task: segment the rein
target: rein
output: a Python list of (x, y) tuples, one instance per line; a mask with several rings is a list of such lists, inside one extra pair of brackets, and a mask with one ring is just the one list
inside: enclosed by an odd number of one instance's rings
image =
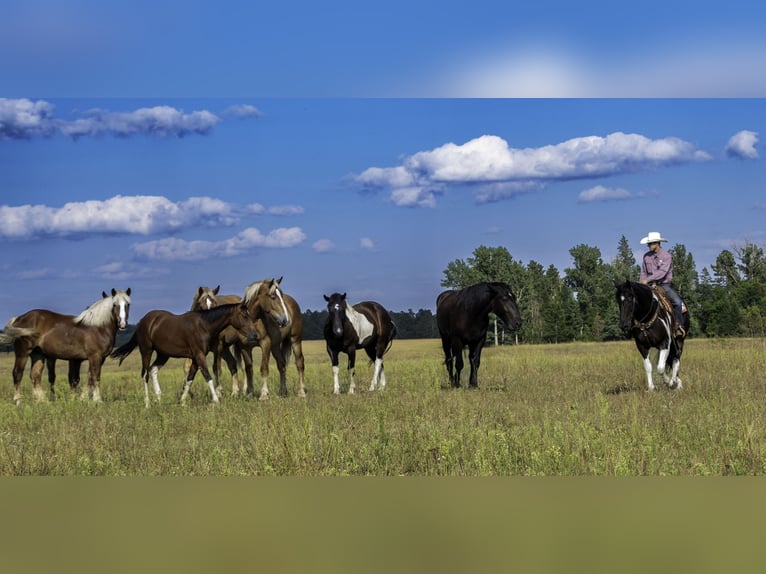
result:
[[(637, 329), (641, 331), (645, 331), (653, 325), (657, 318), (661, 306), (655, 294), (652, 295), (652, 303), (650, 304), (650, 308), (646, 315), (640, 321), (634, 318), (634, 321), (632, 329)], [(648, 321), (646, 317), (650, 317)], [(652, 306), (655, 309), (652, 311)]]

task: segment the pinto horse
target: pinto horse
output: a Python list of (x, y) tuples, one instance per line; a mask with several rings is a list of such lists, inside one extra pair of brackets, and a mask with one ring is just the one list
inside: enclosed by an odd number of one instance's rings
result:
[(324, 335), (327, 351), (331, 360), (334, 382), (334, 394), (340, 394), (339, 377), (339, 352), (347, 353), (350, 383), (348, 393), (353, 395), (355, 387), (354, 377), (355, 371), (355, 357), (357, 349), (364, 349), (370, 359), (374, 364), (374, 372), (369, 390), (373, 391), (378, 387), (382, 390), (386, 384), (383, 362), (383, 356), (389, 350), (397, 332), (396, 327), (389, 314), (383, 306), (373, 301), (364, 301), (351, 306), (346, 299), (346, 294), (333, 293), (331, 296), (323, 295), (327, 304), (328, 316), (324, 326)]
[[(614, 281), (616, 292), (616, 299), (620, 312), (620, 327), (625, 334), (633, 337), (638, 350), (642, 357), (649, 391), (654, 389), (652, 374), (653, 366), (649, 356), (649, 349), (654, 348), (658, 349), (657, 371), (661, 373), (666, 384), (672, 389), (682, 389), (682, 382), (678, 375), (685, 337), (673, 337), (674, 326), (673, 311), (663, 304), (655, 288), (640, 283), (628, 281), (621, 283)], [(684, 309), (683, 315), (685, 332), (688, 333), (690, 322), (688, 310)], [(668, 364), (670, 368), (670, 374), (666, 373)]]
[(131, 291), (129, 287), (125, 292), (112, 289), (110, 296), (103, 292), (102, 297), (76, 316), (66, 315), (43, 309), (34, 309), (10, 320), (0, 336), (0, 343), (14, 343), (15, 361), (13, 371), (14, 393), (13, 399), (17, 404), (21, 401), (20, 385), (28, 357), (31, 357), (30, 379), (33, 385), (33, 394), (37, 400), (44, 398), (40, 383), (42, 372), (47, 360), (49, 369), (50, 394), (54, 397), (55, 359), (70, 360), (70, 385), (73, 390), (77, 383), (73, 383), (73, 370), (79, 383), (79, 367), (86, 359), (89, 363), (89, 375), (87, 388), (82, 390), (82, 398), (86, 400), (90, 396), (95, 403), (101, 401), (100, 380), (102, 366), (113, 347), (117, 331), (127, 328)]
[[(450, 290), (440, 293), (436, 302), (436, 312), (437, 324), (441, 337), (446, 366), (451, 385), (455, 388), (460, 388), (460, 377), (464, 364), (462, 352), (464, 347), (468, 345), (468, 356), (471, 368), (470, 372), (469, 387), (478, 388), (478, 371), (480, 364), (481, 355), (489, 325), (489, 313), (493, 312), (511, 329), (517, 329), (521, 323), (520, 315), (513, 292), (507, 284), (499, 282), (483, 282), (458, 290)], [(453, 374), (453, 362), (455, 369)]]
[(268, 381), (270, 356), (274, 356), (280, 376), (279, 396), (287, 396), (286, 366), (291, 354), (294, 358), (298, 373), (299, 397), (306, 397), (306, 389), (304, 379), (305, 363), (302, 348), (302, 320), (300, 307), (295, 299), (281, 290), (280, 285), (283, 277), (276, 279), (272, 278), (250, 284), (246, 289), (244, 299), (253, 311), (253, 302), (263, 301), (264, 297), (271, 301), (269, 305), (260, 304), (261, 309), (256, 316), (257, 342), (249, 344), (235, 343), (235, 352), (244, 362), (247, 384), (247, 396), (254, 395), (252, 348), (257, 345), (262, 351), (260, 371), (262, 382), (259, 400), (269, 399)]
[[(149, 388), (149, 376), (151, 375), (157, 403), (162, 395), (158, 380), (158, 371), (171, 358), (192, 358), (193, 363), (186, 377), (180, 403), (184, 404), (189, 394), (191, 382), (199, 369), (208, 383), (214, 404), (219, 402), (214, 383), (207, 366), (206, 356), (210, 346), (210, 340), (225, 328), (230, 325), (249, 338), (255, 338), (255, 327), (249, 314), (247, 305), (243, 303), (232, 303), (207, 310), (191, 311), (178, 315), (162, 310), (149, 311), (139, 322), (131, 339), (126, 343), (112, 352), (111, 357), (120, 359), (120, 363), (138, 346), (140, 351), (142, 364), (141, 376), (144, 383), (146, 408), (150, 407)], [(156, 351), (156, 358), (151, 362), (152, 356)]]

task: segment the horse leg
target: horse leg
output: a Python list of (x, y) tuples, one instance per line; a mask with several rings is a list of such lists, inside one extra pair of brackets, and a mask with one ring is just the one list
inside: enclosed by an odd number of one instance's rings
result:
[[(231, 397), (238, 397), (240, 390), (238, 371), (238, 360), (231, 351), (230, 346), (222, 345), (218, 350), (214, 356), (214, 370), (218, 384), (217, 385), (217, 391), (222, 395), (222, 387), (220, 383), (221, 369), (221, 357), (226, 363), (232, 379), (232, 386)], [(242, 390), (245, 391), (245, 385), (242, 383)]]
[(14, 387), (14, 394), (13, 399), (14, 403), (18, 405), (21, 400), (20, 386), (26, 366), (29, 350), (27, 346), (21, 340), (17, 340), (14, 344), (15, 359), (14, 366), (12, 370), (12, 375)]
[(251, 397), (255, 395), (254, 389), (253, 364), (252, 351), (253, 347), (248, 345), (244, 347), (236, 346), (235, 351), (237, 358), (237, 363), (242, 362), (245, 374), (246, 385), (245, 392), (245, 397)]
[(451, 380), (452, 386), (455, 388), (460, 388), (461, 384), (460, 380), (461, 376), (461, 371), (463, 370), (464, 364), (462, 342), (454, 340), (451, 352), (455, 360), (455, 367), (454, 376)]
[(42, 372), (45, 365), (44, 356), (39, 349), (32, 350), (31, 359), (30, 377), (33, 387), (33, 395), (36, 400), (44, 400), (45, 398), (41, 386), (41, 382)]
[(379, 348), (381, 344), (377, 344), (375, 348), (366, 348), (365, 350), (370, 360), (374, 362), (374, 367), (373, 374), (369, 391), (375, 391), (379, 381), (383, 366), (382, 359), (382, 353)]
[(339, 356), (338, 352), (332, 349), (328, 345), (327, 351), (331, 361), (333, 376), (333, 395), (340, 395), (339, 372)]
[(277, 364), (280, 380), (280, 384), (278, 394), (280, 397), (284, 397), (288, 395), (286, 380), (286, 374), (287, 360), (281, 344), (275, 347), (272, 347), (272, 354)]
[[(215, 382), (208, 369), (206, 359), (206, 355), (204, 351), (200, 351), (196, 358), (199, 369), (207, 381), (211, 394), (213, 403), (219, 403), (219, 398), (217, 392), (216, 394)], [(187, 382), (190, 384), (191, 380)]]
[(448, 373), (448, 377), (451, 385), (453, 384), (454, 377), (453, 372), (454, 354), (453, 356), (451, 342), (446, 338), (442, 338), (442, 344), (443, 350), (445, 357), (445, 365)]
[(262, 386), (259, 397), (260, 400), (269, 400), (268, 382), (269, 368), (269, 363), (271, 352), (271, 345), (270, 338), (267, 337), (260, 340), (260, 345), (262, 354), (260, 372), (262, 380)]
[(79, 385), (80, 381), (80, 370), (82, 361), (78, 359), (74, 359), (69, 361), (68, 374), (68, 380), (70, 389), (70, 393), (74, 393)]
[(678, 372), (680, 368), (680, 358), (676, 358), (672, 361), (671, 368), (671, 375), (669, 379), (668, 384), (670, 388), (675, 390), (683, 388), (681, 380), (678, 376)]
[(46, 362), (47, 363), (48, 379), (50, 388), (49, 395), (50, 400), (55, 400), (55, 393), (54, 388), (56, 376), (55, 369), (56, 362), (56, 358), (52, 357), (47, 357)]
[(355, 383), (354, 379), (355, 373), (355, 350), (353, 346), (347, 350), (348, 358), (348, 365), (347, 369), (349, 376), (349, 387), (348, 394), (354, 394), (355, 390)]
[(292, 340), (292, 352), (298, 373), (299, 385), (299, 391), (298, 393), (299, 397), (306, 397), (306, 390), (304, 382), (304, 377), (305, 363), (302, 348), (302, 342), (298, 337)]
[(478, 388), (478, 372), (481, 360), (481, 355), (484, 343), (483, 338), (474, 346), (469, 348), (470, 375), (469, 382), (469, 388)]
[(158, 379), (158, 371), (167, 361), (170, 357), (158, 355), (154, 362), (150, 365), (152, 351), (150, 348), (146, 354), (142, 349), (142, 378), (144, 383), (145, 393), (145, 407), (149, 408), (150, 404), (149, 391), (149, 377), (151, 376), (153, 383), (153, 387), (155, 395), (156, 401), (159, 405), (161, 398), (161, 390)]
[(652, 374), (653, 370), (653, 366), (650, 358), (648, 352), (643, 358), (643, 363), (647, 379), (647, 391), (653, 391), (654, 389)]
[(92, 395), (92, 400), (95, 402), (103, 402), (100, 393), (100, 375), (103, 362), (99, 357), (91, 357), (88, 359), (89, 365), (89, 373), (88, 386)]
[(185, 404), (188, 397), (192, 394), (190, 390), (192, 382), (196, 374), (199, 369), (198, 364), (193, 360), (189, 370), (186, 375), (182, 392), (180, 399), (180, 403), (183, 405)]

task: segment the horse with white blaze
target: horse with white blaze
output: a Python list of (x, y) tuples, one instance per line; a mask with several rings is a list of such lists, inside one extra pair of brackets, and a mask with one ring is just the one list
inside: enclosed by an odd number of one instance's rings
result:
[(323, 295), (327, 303), (328, 315), (324, 328), (324, 335), (327, 351), (332, 364), (334, 383), (333, 394), (340, 394), (339, 375), (339, 352), (345, 352), (348, 357), (349, 386), (348, 393), (353, 395), (355, 387), (355, 357), (357, 349), (363, 349), (374, 363), (374, 372), (369, 390), (373, 391), (377, 388), (383, 389), (386, 384), (383, 362), (383, 356), (388, 351), (397, 332), (396, 327), (389, 314), (381, 304), (373, 301), (364, 301), (351, 306), (346, 299), (346, 294), (334, 293), (329, 296)]

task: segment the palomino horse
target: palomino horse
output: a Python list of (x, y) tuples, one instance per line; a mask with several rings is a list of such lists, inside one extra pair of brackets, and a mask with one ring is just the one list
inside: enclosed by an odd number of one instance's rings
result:
[(396, 327), (386, 309), (375, 301), (364, 301), (351, 306), (346, 299), (346, 294), (333, 293), (331, 296), (323, 295), (327, 303), (328, 315), (324, 328), (324, 336), (333, 371), (334, 387), (333, 393), (337, 395), (340, 391), (339, 380), (339, 352), (345, 352), (348, 357), (348, 370), (350, 382), (348, 393), (353, 395), (355, 387), (354, 377), (355, 371), (355, 357), (357, 349), (364, 349), (370, 359), (374, 364), (374, 370), (369, 390), (374, 391), (377, 387), (381, 389), (385, 388), (386, 382), (383, 363), (383, 356), (388, 351), (397, 332)]
[[(460, 290), (443, 291), (437, 298), (436, 309), (437, 325), (440, 333), (446, 366), (451, 385), (456, 388), (460, 388), (460, 378), (464, 363), (462, 354), (464, 346), (468, 346), (468, 356), (471, 368), (470, 372), (469, 387), (478, 388), (478, 370), (480, 365), (481, 353), (485, 342), (489, 324), (489, 313), (493, 312), (511, 329), (517, 329), (521, 323), (520, 315), (516, 302), (516, 298), (509, 286), (501, 282), (482, 282)], [(455, 370), (453, 375), (453, 361), (455, 365)]]
[(89, 363), (88, 387), (82, 391), (82, 398), (86, 399), (90, 395), (93, 401), (101, 401), (100, 380), (102, 366), (113, 347), (117, 330), (127, 328), (131, 291), (129, 287), (125, 292), (112, 289), (110, 296), (102, 292), (102, 298), (91, 305), (77, 316), (65, 315), (42, 309), (32, 310), (9, 321), (0, 337), (0, 343), (13, 343), (16, 358), (13, 370), (14, 394), (13, 400), (18, 404), (21, 399), (20, 386), (28, 356), (32, 359), (30, 374), (35, 398), (42, 399), (43, 393), (40, 384), (44, 361), (48, 361), (52, 396), (54, 395), (53, 384), (55, 377), (54, 359), (70, 360), (70, 384), (72, 388), (72, 369), (76, 367), (78, 382), (80, 364), (87, 359)]
[[(214, 404), (219, 402), (214, 383), (207, 366), (206, 356), (209, 350), (210, 340), (230, 324), (248, 338), (255, 338), (255, 326), (244, 303), (235, 303), (200, 311), (192, 311), (177, 315), (161, 310), (150, 311), (140, 320), (130, 341), (112, 352), (111, 357), (120, 359), (120, 363), (138, 346), (141, 354), (142, 366), (141, 376), (144, 383), (146, 408), (150, 406), (149, 389), (149, 377), (151, 373), (155, 395), (159, 403), (161, 392), (158, 380), (158, 370), (171, 358), (190, 358), (194, 361), (186, 378), (181, 398), (182, 404), (187, 400), (192, 380), (199, 369), (208, 383)], [(156, 358), (151, 362), (152, 355), (156, 352)]]
[[(302, 320), (300, 307), (294, 298), (280, 290), (281, 277), (278, 279), (268, 279), (250, 284), (246, 289), (244, 299), (253, 311), (253, 302), (261, 300), (266, 297), (271, 300), (271, 313), (261, 312), (256, 323), (258, 327), (258, 339), (256, 344), (260, 347), (262, 352), (260, 372), (262, 380), (262, 386), (259, 398), (265, 400), (269, 399), (268, 383), (270, 354), (275, 358), (280, 376), (279, 397), (288, 395), (286, 380), (286, 365), (292, 352), (298, 373), (299, 396), (306, 397), (306, 391), (304, 380), (304, 358), (302, 350)], [(253, 383), (253, 370), (252, 349), (254, 345), (234, 345), (244, 362), (247, 382), (247, 394), (251, 396), (254, 392)]]
[[(658, 348), (657, 372), (661, 373), (666, 384), (672, 389), (682, 389), (682, 383), (678, 375), (685, 337), (674, 337), (673, 311), (664, 305), (655, 289), (647, 285), (629, 281), (622, 283), (614, 281), (617, 302), (620, 312), (620, 326), (624, 333), (633, 337), (638, 350), (642, 357), (649, 391), (654, 389), (652, 374), (653, 366), (649, 356), (649, 349)], [(690, 323), (688, 310), (684, 309), (684, 330), (688, 334)], [(668, 364), (670, 368), (670, 374), (666, 373)]]

